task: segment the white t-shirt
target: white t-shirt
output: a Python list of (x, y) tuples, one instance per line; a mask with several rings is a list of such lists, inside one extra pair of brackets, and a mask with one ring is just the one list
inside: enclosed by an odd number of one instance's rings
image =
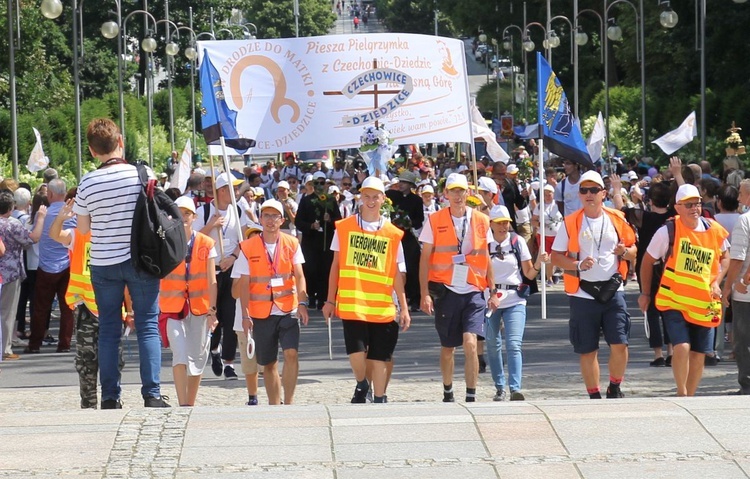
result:
[[(510, 236), (509, 234), (504, 241), (500, 244), (500, 250), (503, 254), (503, 259), (495, 255), (491, 256), (495, 285), (519, 285), (523, 283), (522, 273), (522, 269), (512, 251)], [(500, 308), (506, 308), (520, 304), (526, 304), (526, 299), (520, 298), (515, 289), (508, 290), (502, 289), (504, 295), (500, 304)], [(526, 243), (520, 236), (517, 241), (521, 261), (525, 261), (533, 259)], [(498, 244), (494, 239), (489, 245), (489, 250), (491, 254), (496, 253)]]
[[(223, 258), (228, 257), (234, 250), (241, 240), (236, 226), (238, 219), (238, 210), (230, 205), (227, 210), (218, 210), (221, 217), (228, 217), (227, 223), (221, 227), (223, 240)], [(202, 205), (197, 209), (195, 220), (192, 227), (194, 231), (199, 231), (203, 229), (205, 225), (204, 219), (205, 217), (204, 209), (207, 205)], [(218, 251), (219, 234), (218, 228), (213, 228), (210, 232), (209, 236), (216, 242)], [(246, 215), (242, 215), (239, 219), (240, 228), (247, 226), (249, 224), (249, 220)], [(209, 211), (208, 217), (210, 222), (211, 216), (215, 213), (216, 209), (213, 202), (208, 205)]]
[[(531, 202), (536, 200), (536, 196), (531, 188), (529, 188), (529, 192), (528, 203), (526, 207), (516, 211), (516, 224), (522, 224), (529, 223), (531, 219), (531, 210), (530, 206)], [(520, 186), (523, 187), (523, 185)]]
[[(544, 220), (545, 236), (555, 236), (559, 230), (563, 218), (558, 209), (557, 203), (554, 200), (553, 202), (544, 204)], [(538, 204), (534, 211), (534, 216), (540, 216), (540, 204)]]
[[(579, 235), (579, 261), (591, 256), (595, 261), (594, 265), (590, 270), (580, 272), (580, 279), (596, 282), (609, 280), (618, 270), (619, 261), (614, 251), (619, 241), (614, 225), (605, 212), (599, 218), (589, 218), (584, 215)], [(569, 239), (565, 223), (562, 222), (551, 249), (557, 252), (567, 252)], [(595, 299), (579, 288), (577, 292), (568, 295), (588, 299)], [(622, 284), (619, 290), (623, 290)]]
[(717, 213), (713, 218), (726, 229), (730, 234), (728, 240), (731, 245), (732, 243), (733, 235), (733, 231), (736, 224), (740, 216), (738, 213)]
[[(406, 273), (406, 268), (403, 248), (401, 242), (398, 243), (397, 258), (397, 263), (398, 271), (402, 273)], [(382, 226), (379, 221), (377, 222), (370, 222), (362, 221), (359, 223), (364, 231), (371, 232), (377, 232)], [(338, 235), (338, 230), (335, 230), (330, 249), (335, 252), (340, 251), (340, 243)], [(383, 221), (389, 221), (384, 219)]]
[[(732, 231), (732, 235), (733, 241), (731, 242), (730, 255), (730, 259), (735, 260), (739, 260), (743, 262), (738, 278), (743, 278), (750, 264), (750, 231), (750, 212), (740, 215)], [(737, 301), (750, 302), (750, 292), (742, 294), (734, 290), (732, 294), (732, 299)]]
[[(250, 272), (249, 266), (249, 262), (242, 251), (240, 250), (238, 257), (234, 264), (230, 277), (234, 279), (239, 279), (243, 275), (249, 276)], [(293, 265), (305, 264), (305, 260), (300, 246), (298, 245), (293, 258)], [(236, 310), (239, 311), (239, 329), (237, 325), (237, 312), (235, 315), (235, 320), (234, 331), (243, 331), (242, 324), (242, 313), (239, 298)], [(274, 259), (277, 243), (270, 244), (266, 243), (266, 252)], [(284, 315), (289, 314), (282, 311), (273, 303), (270, 315)], [(297, 311), (292, 311), (291, 314), (293, 314)]]
[[(473, 249), (473, 235), (471, 225), (472, 208), (466, 207), (466, 216), (462, 218), (458, 218), (451, 216), (454, 226), (456, 238), (460, 239), (464, 233), (464, 239), (461, 243), (461, 254), (469, 254)], [(419, 237), (419, 241), (425, 244), (434, 245), (434, 239), (430, 221), (430, 217), (426, 217)], [(460, 285), (445, 285), (452, 291), (458, 294), (466, 294), (472, 292), (480, 291), (478, 288), (468, 283)], [(493, 241), (492, 233), (490, 228), (488, 228), (486, 241), (488, 243)]]
[[(566, 216), (577, 210), (582, 208), (582, 206), (579, 195), (579, 188), (580, 178), (579, 182), (574, 184), (570, 182), (569, 178), (565, 178), (563, 182), (558, 183), (555, 190), (554, 199), (556, 201), (564, 202), (564, 209), (563, 216)], [(563, 193), (563, 184), (564, 186), (564, 196)]]

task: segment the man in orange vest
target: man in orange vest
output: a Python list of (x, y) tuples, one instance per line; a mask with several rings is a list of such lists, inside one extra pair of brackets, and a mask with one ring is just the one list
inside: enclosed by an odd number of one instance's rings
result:
[[(694, 396), (702, 377), (706, 353), (714, 352), (712, 329), (718, 327), (721, 321), (721, 294), (720, 284), (729, 267), (727, 232), (718, 222), (701, 217), (702, 207), (700, 191), (694, 185), (684, 184), (678, 188), (675, 200), (676, 216), (674, 220), (672, 235), (668, 230), (673, 227), (665, 224), (654, 235), (643, 258), (640, 272), (642, 291), (638, 301), (641, 310), (646, 311), (652, 299), (650, 295), (653, 265), (660, 260), (665, 262), (664, 272), (654, 302), (657, 309), (661, 311), (665, 326), (673, 345), (672, 369), (678, 396)], [(673, 245), (669, 244), (669, 237), (673, 237)]]
[[(305, 279), (302, 266), (305, 260), (297, 238), (280, 231), (284, 218), (284, 207), (278, 200), (270, 199), (261, 204), (260, 216), (263, 232), (240, 243), (241, 252), (234, 266), (236, 272), (239, 291), (243, 315), (243, 329), (245, 336), (252, 333), (255, 344), (255, 354), (258, 364), (264, 368), (263, 376), (269, 404), (276, 405), (281, 404), (281, 385), (284, 390), (284, 404), (292, 404), (299, 370), (298, 354), (300, 331), (299, 318), (305, 326), (308, 322), (308, 299)], [(284, 358), (283, 381), (279, 375), (277, 364), (279, 344), (283, 350)]]
[[(403, 249), (401, 242), (404, 232), (393, 225), (379, 213), (385, 199), (385, 186), (378, 177), (367, 177), (359, 189), (362, 206), (359, 213), (337, 222), (331, 246), (334, 257), (329, 277), (328, 296), (323, 308), (323, 316), (328, 322), (333, 314), (342, 319), (347, 354), (357, 383), (351, 403), (365, 403), (369, 387), (367, 373), (371, 373), (375, 403), (385, 403), (385, 389), (387, 385), (387, 363), (391, 362), (398, 338), (399, 324), (405, 332), (409, 328), (410, 318), (404, 288), (406, 267)], [(398, 323), (393, 322), (397, 315), (393, 297), (394, 290), (400, 306)]]
[[(430, 315), (435, 313), (435, 324), (441, 343), (440, 363), (444, 389), (443, 402), (454, 402), (453, 384), (454, 352), (456, 347), (463, 346), (465, 362), (466, 402), (474, 402), (476, 397), (476, 387), (479, 365), (477, 350), (477, 335), (482, 335), (486, 308), (489, 304), (497, 310), (499, 303), (493, 281), (494, 276), (489, 258), (488, 244), (492, 239), (488, 216), (467, 206), (468, 183), (465, 175), (451, 172), (446, 181), (446, 195), (450, 203), (449, 208), (444, 208), (428, 217), (419, 238), (423, 245), (420, 262), (421, 310)], [(490, 287), (489, 302), (484, 297), (484, 290)]]
[(604, 182), (598, 172), (588, 171), (580, 177), (578, 194), (583, 207), (566, 217), (557, 234), (552, 246), (552, 264), (564, 269), (564, 285), (570, 304), (570, 340), (575, 352), (580, 355), (580, 368), (590, 399), (601, 399), (598, 356), (599, 340), (601, 332), (610, 348), (609, 372), (610, 382), (606, 394), (607, 398), (624, 398), (621, 388), (628, 360), (628, 337), (630, 322), (624, 295), (623, 280), (627, 275), (627, 260), (634, 260), (636, 256), (635, 233), (620, 211), (603, 207), (603, 203), (606, 193)]
[[(65, 298), (68, 305), (74, 311), (76, 338), (76, 349), (75, 368), (79, 375), (79, 384), (82, 409), (96, 409), (98, 403), (97, 392), (99, 319), (89, 268), (90, 233), (83, 234), (77, 229), (63, 229), (64, 222), (74, 217), (73, 209), (74, 199), (68, 197), (50, 227), (50, 238), (68, 248), (70, 252), (70, 276)], [(132, 313), (126, 315), (125, 321), (130, 330), (134, 330), (134, 319)], [(122, 353), (122, 345), (119, 349), (119, 370), (122, 371), (124, 364)], [(126, 293), (126, 301), (130, 304), (130, 296)], [(132, 311), (132, 307), (128, 307), (127, 311)]]

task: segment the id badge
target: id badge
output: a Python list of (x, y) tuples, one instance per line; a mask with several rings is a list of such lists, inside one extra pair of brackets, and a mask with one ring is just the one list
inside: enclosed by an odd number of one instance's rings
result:
[(457, 254), (452, 257), (452, 263), (455, 265), (461, 264), (466, 262), (466, 259), (465, 254)]
[(465, 285), (467, 282), (469, 268), (465, 265), (455, 264), (453, 268), (453, 272), (451, 281), (451, 285), (454, 286)]
[(270, 281), (270, 285), (272, 288), (276, 288), (283, 287), (284, 283), (283, 278), (282, 278), (278, 276), (277, 277), (273, 277)]

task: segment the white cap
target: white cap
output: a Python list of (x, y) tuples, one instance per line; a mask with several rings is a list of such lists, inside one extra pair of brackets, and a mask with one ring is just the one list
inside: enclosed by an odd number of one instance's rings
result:
[(366, 189), (370, 189), (378, 191), (385, 194), (385, 188), (382, 180), (374, 176), (368, 176), (363, 182), (359, 189), (360, 192)]
[(691, 184), (684, 184), (679, 187), (677, 192), (675, 202), (679, 203), (687, 199), (697, 198), (700, 199), (701, 197), (700, 193), (697, 187)]
[(460, 188), (468, 191), (468, 183), (467, 178), (463, 175), (459, 173), (451, 173), (448, 177), (446, 183), (445, 189), (449, 189)]
[(427, 193), (433, 194), (434, 196), (434, 189), (430, 184), (423, 186), (421, 192), (422, 194)]
[(506, 169), (507, 174), (514, 175), (512, 174), (517, 174), (519, 171), (518, 167), (514, 164), (509, 164), (507, 167), (507, 171)]
[(638, 176), (636, 172), (631, 170), (632, 171), (629, 171), (627, 175), (630, 180), (637, 180), (638, 178)]
[(313, 181), (314, 179), (313, 175), (309, 174), (308, 174), (304, 177), (303, 184), (306, 184)]
[(271, 208), (276, 210), (277, 211), (282, 215), (284, 214), (284, 210), (282, 204), (277, 200), (273, 199), (269, 199), (269, 200), (264, 201), (261, 206), (261, 213), (264, 209), (269, 208)]
[(335, 185), (333, 185), (328, 188), (328, 194), (339, 193), (340, 193), (340, 189)]
[(541, 184), (540, 181), (532, 181), (530, 184), (533, 190), (539, 190)]
[(283, 180), (278, 183), (277, 188), (283, 188), (288, 190), (290, 189), (290, 185), (289, 184), (286, 180)]
[(555, 188), (552, 184), (548, 183), (544, 185), (544, 191), (550, 191), (554, 193), (555, 192)]
[(247, 225), (246, 236), (250, 233), (255, 232), (262, 232), (264, 228), (260, 224), (250, 221)]
[(175, 201), (175, 205), (179, 208), (187, 209), (188, 210), (195, 214), (196, 210), (194, 201), (190, 198), (185, 196), (179, 196)]
[(487, 191), (493, 194), (497, 194), (498, 190), (498, 187), (494, 180), (488, 177), (481, 177), (478, 181), (478, 189), (483, 191)]
[(326, 174), (320, 171), (318, 171), (313, 174), (313, 180), (322, 179), (327, 179)]
[(261, 187), (254, 187), (255, 196), (265, 196), (265, 192), (263, 188)]
[(625, 183), (629, 183), (630, 182), (630, 178), (628, 174), (624, 174), (620, 176), (620, 181)]
[(502, 205), (495, 205), (490, 212), (490, 220), (493, 222), (511, 221), (510, 213), (506, 206)]
[(461, 173), (469, 169), (467, 166), (462, 164), (463, 165), (458, 166), (457, 171), (457, 172)]
[(227, 186), (231, 183), (234, 186), (238, 185), (242, 183), (242, 179), (236, 179), (232, 176), (230, 179), (230, 174), (226, 173), (221, 173), (216, 179), (215, 186), (217, 190), (223, 187)]
[(578, 184), (581, 185), (586, 181), (593, 182), (600, 186), (601, 188), (605, 188), (603, 180), (597, 171), (590, 170), (583, 173), (580, 177)]
[(159, 174), (159, 178), (161, 179), (168, 178), (168, 175), (164, 172), (163, 172)]

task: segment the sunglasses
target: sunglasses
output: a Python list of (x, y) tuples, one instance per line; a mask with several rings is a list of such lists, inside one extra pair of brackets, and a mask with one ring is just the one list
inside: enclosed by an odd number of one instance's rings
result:
[(702, 207), (702, 202), (691, 202), (687, 203), (682, 203), (681, 205), (687, 209), (691, 209), (698, 208)]
[(504, 259), (506, 252), (502, 252), (500, 244), (496, 246), (496, 250), (495, 252), (491, 254), (491, 256), (499, 258), (501, 261), (504, 260)]
[(352, 185), (352, 183), (342, 183), (342, 186), (349, 187), (353, 186)]
[(597, 194), (602, 191), (603, 191), (603, 189), (598, 187), (580, 187), (579, 189), (579, 193), (582, 194)]
[(314, 184), (317, 185), (325, 185), (326, 181), (314, 181)]

